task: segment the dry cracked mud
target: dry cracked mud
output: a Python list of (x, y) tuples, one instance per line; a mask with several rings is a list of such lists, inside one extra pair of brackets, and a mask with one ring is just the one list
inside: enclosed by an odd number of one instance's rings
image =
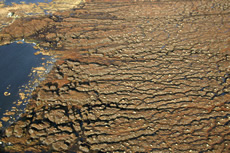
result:
[(1, 140), (5, 151), (16, 152), (25, 151), (40, 152), (44, 151), (55, 152), (139, 152), (229, 152), (230, 148), (230, 41), (230, 4), (228, 0), (216, 1), (203, 0), (147, 1), (142, 2), (126, 1), (104, 1), (93, 0), (82, 4), (74, 9), (56, 12), (49, 16), (27, 17), (18, 19), (1, 31), (1, 41), (19, 39), (38, 40), (41, 47), (51, 48), (59, 58), (51, 72), (35, 91), (26, 112), (19, 120), (4, 131)]

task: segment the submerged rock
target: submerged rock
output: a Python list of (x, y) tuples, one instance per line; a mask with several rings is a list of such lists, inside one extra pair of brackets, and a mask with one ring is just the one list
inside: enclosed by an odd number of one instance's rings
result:
[(10, 96), (11, 94), (12, 93), (6, 92), (4, 92), (4, 96)]

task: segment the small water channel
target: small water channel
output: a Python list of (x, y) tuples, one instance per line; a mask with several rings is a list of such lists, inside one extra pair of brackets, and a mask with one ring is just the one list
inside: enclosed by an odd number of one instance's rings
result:
[(33, 90), (51, 69), (53, 64), (52, 63), (56, 60), (52, 57), (47, 55), (39, 54), (38, 50), (34, 49), (35, 44), (33, 44), (22, 42), (20, 43), (14, 42), (8, 45), (0, 46), (0, 129), (5, 127), (17, 120), (19, 116), (24, 110)]
[(38, 4), (38, 2), (48, 3), (52, 1), (53, 0), (3, 0), (5, 5), (12, 5), (12, 3), (15, 3), (20, 4), (21, 2), (25, 2), (27, 4), (31, 3), (35, 3)]

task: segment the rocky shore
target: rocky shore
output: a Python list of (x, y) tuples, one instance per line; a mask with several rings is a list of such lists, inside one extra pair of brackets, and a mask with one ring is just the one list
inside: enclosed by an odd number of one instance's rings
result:
[(7, 25), (3, 26), (0, 32), (1, 45), (17, 40), (23, 39), (38, 42), (39, 47), (51, 50), (58, 58), (53, 69), (35, 90), (25, 112), (18, 121), (2, 132), (0, 141), (3, 150), (10, 152), (23, 152), (27, 151), (40, 152), (157, 152), (228, 152), (230, 148), (230, 77), (230, 41), (229, 37), (230, 31), (230, 4), (228, 0), (216, 1), (203, 0), (195, 1), (180, 0), (176, 1), (171, 0), (165, 1), (131, 1), (93, 0), (95, 1), (80, 2), (76, 5), (72, 4), (59, 10), (53, 10), (48, 8), (52, 13), (40, 15), (22, 15), (14, 20), (2, 17)]

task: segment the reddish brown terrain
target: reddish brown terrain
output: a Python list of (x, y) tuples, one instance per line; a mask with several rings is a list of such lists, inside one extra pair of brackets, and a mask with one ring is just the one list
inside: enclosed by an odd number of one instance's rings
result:
[(12, 125), (3, 132), (1, 140), (5, 151), (16, 152), (30, 151), (35, 152), (99, 152), (177, 152), (213, 152), (217, 153), (221, 152), (228, 153), (230, 149), (230, 25), (230, 2), (226, 0), (217, 1), (203, 0), (163, 0), (144, 2), (103, 0), (99, 1), (92, 0), (81, 4), (74, 9), (57, 12), (48, 16), (22, 17), (0, 31), (1, 42), (19, 39), (38, 40), (41, 47), (49, 47), (59, 58), (51, 72), (35, 91), (26, 112), (19, 121)]

